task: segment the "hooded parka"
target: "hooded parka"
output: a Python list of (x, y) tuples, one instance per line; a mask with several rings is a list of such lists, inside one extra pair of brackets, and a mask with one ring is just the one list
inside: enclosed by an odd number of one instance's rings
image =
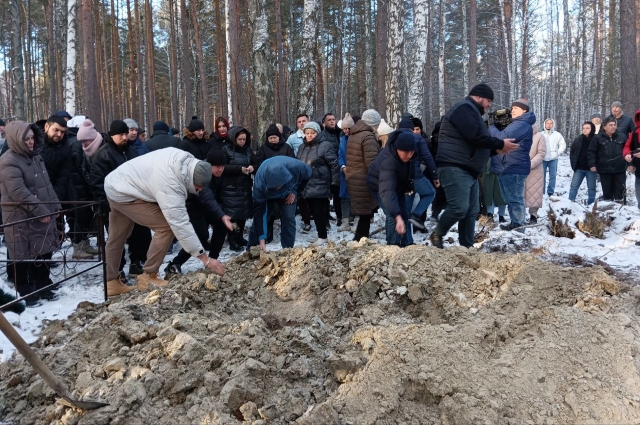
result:
[[(3, 221), (5, 225), (30, 218), (47, 214), (61, 210), (58, 198), (49, 178), (43, 159), (39, 156), (44, 144), (44, 136), (41, 130), (35, 125), (20, 121), (13, 121), (6, 126), (5, 130), (7, 139), (8, 151), (0, 159), (0, 192), (3, 202), (14, 202), (22, 204), (12, 206), (6, 205), (2, 207)], [(53, 252), (60, 246), (60, 240), (55, 222), (52, 218), (49, 223), (44, 223), (39, 220), (34, 220), (5, 228), (5, 241), (10, 258), (16, 260), (25, 260)], [(30, 152), (23, 139), (30, 128), (34, 134), (34, 150)], [(52, 202), (51, 204), (27, 205), (27, 203)]]
[[(252, 217), (252, 191), (253, 181), (251, 175), (242, 173), (242, 168), (252, 166), (253, 158), (252, 152), (249, 146), (250, 134), (244, 127), (234, 126), (228, 132), (232, 145), (226, 145), (221, 149), (225, 154), (227, 159), (222, 176), (222, 205), (224, 212), (233, 219), (247, 219)], [(235, 139), (243, 132), (247, 135), (247, 140), (242, 147), (238, 146)]]

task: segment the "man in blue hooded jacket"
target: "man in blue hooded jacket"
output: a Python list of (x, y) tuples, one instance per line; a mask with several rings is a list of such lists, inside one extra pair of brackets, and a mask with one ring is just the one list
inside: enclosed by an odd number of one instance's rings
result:
[(254, 178), (253, 191), (253, 222), (249, 236), (248, 248), (259, 244), (262, 250), (266, 252), (266, 235), (268, 211), (268, 202), (278, 202), (281, 218), (281, 247), (290, 248), (294, 246), (296, 232), (295, 215), (298, 190), (303, 188), (312, 175), (312, 168), (298, 159), (282, 156), (276, 156), (264, 161), (259, 168)]
[(499, 138), (513, 138), (518, 145), (518, 149), (507, 154), (500, 154), (492, 157), (492, 168), (498, 175), (501, 194), (508, 206), (511, 223), (499, 226), (504, 230), (512, 230), (525, 225), (525, 216), (526, 210), (524, 202), (524, 193), (525, 181), (530, 172), (531, 163), (529, 153), (531, 148), (533, 135), (532, 126), (536, 121), (536, 116), (530, 109), (529, 101), (522, 98), (512, 102), (511, 111), (512, 122), (501, 131), (494, 126), (490, 126), (490, 135)]

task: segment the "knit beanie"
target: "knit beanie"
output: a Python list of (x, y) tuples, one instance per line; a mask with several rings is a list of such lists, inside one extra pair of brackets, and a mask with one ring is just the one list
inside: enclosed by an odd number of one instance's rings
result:
[(414, 128), (417, 127), (422, 131), (423, 131), (423, 125), (422, 121), (418, 118), (414, 118), (416, 117), (412, 118), (413, 126)]
[(394, 146), (395, 146), (396, 150), (407, 151), (415, 151), (416, 141), (416, 136), (412, 133), (406, 132), (402, 132), (398, 137), (395, 142)]
[(77, 140), (82, 141), (87, 141), (91, 140), (91, 141), (95, 140), (99, 133), (95, 130), (95, 126), (93, 122), (89, 119), (85, 119), (85, 120), (80, 127), (77, 133)]
[(171, 134), (175, 136), (175, 135), (179, 135), (180, 134), (180, 130), (176, 128), (170, 128), (170, 130)]
[(128, 126), (124, 121), (120, 120), (115, 120), (111, 123), (109, 133), (110, 136), (114, 136), (120, 134), (128, 134), (129, 130)]
[(268, 128), (266, 132), (267, 139), (270, 136), (276, 136), (280, 137), (281, 135), (281, 133), (277, 126), (275, 124), (271, 124)]
[(163, 121), (156, 121), (153, 125), (153, 131), (164, 131), (169, 132), (170, 130), (169, 126)]
[(596, 113), (595, 113), (591, 115), (590, 119), (598, 118), (600, 119), (602, 118), (601, 115), (602, 114)]
[(139, 129), (139, 127), (136, 121), (130, 118), (126, 118), (124, 121), (128, 128), (132, 128)]
[(488, 99), (493, 101), (494, 97), (494, 93), (491, 87), (484, 83), (480, 83), (473, 87), (469, 93), (469, 96), (477, 96)]
[(521, 108), (526, 112), (529, 112), (530, 110), (530, 105), (527, 99), (523, 98), (521, 98), (517, 100), (512, 102), (511, 107), (516, 106), (520, 107)]
[(361, 120), (366, 124), (370, 126), (377, 126), (379, 125), (381, 121), (381, 117), (379, 113), (374, 109), (369, 109), (365, 111), (364, 111), (362, 115)]
[(203, 161), (198, 161), (195, 167), (193, 175), (193, 184), (199, 186), (203, 187), (208, 185), (212, 178), (212, 174), (211, 167), (210, 163)]
[(354, 121), (350, 114), (347, 112), (344, 117), (341, 121), (341, 125), (340, 128), (345, 129), (349, 129), (355, 125)]
[(306, 129), (311, 129), (317, 133), (318, 134), (321, 132), (320, 127), (317, 123), (313, 121), (310, 121), (306, 123), (303, 129), (303, 133)]
[(4, 120), (0, 119), (0, 126), (4, 126), (6, 125)]
[(398, 128), (407, 128), (413, 130), (414, 126), (412, 119), (405, 117), (406, 118), (402, 118), (398, 126)]
[(193, 133), (198, 130), (204, 130), (205, 128), (203, 121), (199, 120), (197, 116), (193, 116), (191, 121), (188, 126), (188, 130), (192, 133)]
[(221, 166), (227, 164), (227, 158), (225, 154), (221, 149), (217, 148), (211, 148), (207, 155), (207, 162), (212, 166)]
[(408, 112), (404, 112), (403, 114), (402, 112), (401, 119), (403, 118), (407, 118), (412, 119), (414, 118), (412, 114)]
[(382, 136), (387, 135), (393, 132), (393, 129), (388, 125), (384, 119), (381, 119), (380, 123), (377, 130), (377, 135)]
[(608, 123), (612, 122), (616, 122), (616, 120), (614, 116), (612, 115), (610, 115), (606, 117), (602, 123), (602, 127), (605, 127)]

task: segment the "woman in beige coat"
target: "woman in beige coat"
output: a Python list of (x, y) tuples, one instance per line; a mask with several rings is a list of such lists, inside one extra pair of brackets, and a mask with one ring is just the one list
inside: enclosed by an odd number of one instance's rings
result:
[(544, 186), (542, 161), (544, 160), (546, 153), (546, 138), (544, 134), (538, 131), (538, 123), (532, 124), (533, 134), (533, 142), (529, 154), (531, 161), (531, 170), (525, 182), (525, 206), (529, 208), (530, 218), (529, 224), (533, 224), (537, 223), (538, 211), (542, 206), (543, 198)]

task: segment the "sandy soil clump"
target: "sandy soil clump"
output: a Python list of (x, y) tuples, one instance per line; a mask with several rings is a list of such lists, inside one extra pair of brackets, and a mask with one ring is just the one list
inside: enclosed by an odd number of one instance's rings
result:
[(107, 401), (111, 406), (84, 413), (56, 403), (53, 393), (19, 355), (0, 365), (0, 419), (14, 424), (286, 424), (309, 425), (346, 424), (475, 424), (638, 423), (640, 419), (640, 343), (637, 305), (640, 291), (617, 282), (600, 267), (566, 268), (537, 260), (531, 256), (481, 252), (459, 248), (442, 250), (418, 245), (402, 249), (362, 241), (317, 248), (293, 248), (263, 255), (253, 251), (231, 260), (224, 278), (197, 272), (172, 280), (168, 288), (145, 293), (132, 293), (99, 305), (83, 303), (69, 320), (49, 322), (35, 346), (45, 362), (68, 383), (75, 397)]

